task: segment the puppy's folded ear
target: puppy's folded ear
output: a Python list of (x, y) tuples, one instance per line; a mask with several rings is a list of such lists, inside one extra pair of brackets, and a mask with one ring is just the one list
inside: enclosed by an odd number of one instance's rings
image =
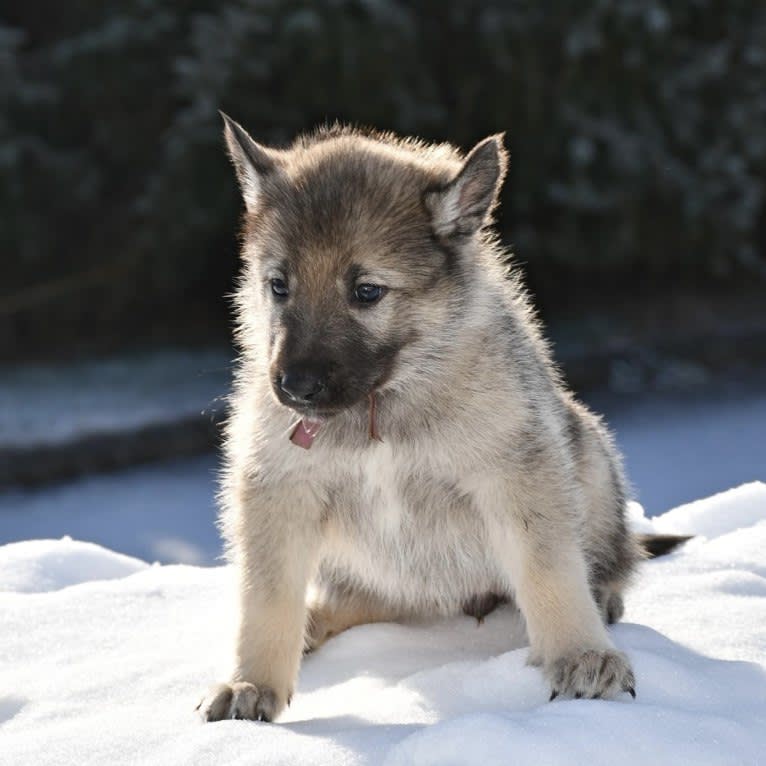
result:
[(507, 153), (503, 145), (503, 133), (488, 137), (477, 144), (468, 155), (456, 176), (443, 187), (426, 191), (425, 202), (431, 214), (435, 235), (442, 237), (463, 236), (473, 234), (489, 222), (504, 178), (507, 166)]
[(224, 135), (229, 155), (234, 166), (245, 203), (249, 210), (254, 209), (263, 190), (263, 186), (269, 177), (277, 173), (280, 167), (280, 152), (263, 146), (255, 142), (241, 126), (224, 113), (220, 112), (224, 122)]

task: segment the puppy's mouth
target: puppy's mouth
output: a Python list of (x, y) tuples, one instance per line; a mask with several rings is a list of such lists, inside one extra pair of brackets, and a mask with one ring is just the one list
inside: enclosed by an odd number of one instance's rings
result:
[[(300, 420), (292, 429), (290, 435), (290, 441), (294, 444), (305, 449), (310, 449), (330, 415), (337, 414), (340, 410), (327, 411), (327, 414), (315, 410), (310, 413), (302, 414)], [(377, 401), (374, 389), (368, 395), (368, 433), (370, 440), (382, 441), (378, 431), (377, 422)]]

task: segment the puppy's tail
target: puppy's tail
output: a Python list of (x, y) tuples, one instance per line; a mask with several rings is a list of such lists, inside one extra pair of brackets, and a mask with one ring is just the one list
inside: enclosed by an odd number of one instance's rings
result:
[(656, 534), (642, 534), (637, 536), (638, 542), (645, 553), (647, 558), (656, 558), (668, 554), (692, 538), (694, 536), (667, 535)]

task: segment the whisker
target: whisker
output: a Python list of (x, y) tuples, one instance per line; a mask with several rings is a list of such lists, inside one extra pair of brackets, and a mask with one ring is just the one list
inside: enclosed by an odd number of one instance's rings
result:
[(283, 431), (283, 435), (291, 436), (294, 430), (300, 422), (302, 420), (302, 416), (298, 415), (297, 419), (291, 422), (287, 429)]

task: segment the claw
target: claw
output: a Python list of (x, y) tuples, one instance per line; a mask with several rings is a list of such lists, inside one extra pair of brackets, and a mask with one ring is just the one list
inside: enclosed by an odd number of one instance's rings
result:
[(632, 687), (628, 687), (625, 691), (626, 691), (630, 694), (633, 699), (636, 699), (636, 693), (635, 688), (631, 686)]
[(578, 692), (574, 694), (575, 699), (579, 699), (583, 696), (581, 692)]
[(549, 702), (553, 701), (559, 694), (559, 690), (553, 689), (549, 698)]

